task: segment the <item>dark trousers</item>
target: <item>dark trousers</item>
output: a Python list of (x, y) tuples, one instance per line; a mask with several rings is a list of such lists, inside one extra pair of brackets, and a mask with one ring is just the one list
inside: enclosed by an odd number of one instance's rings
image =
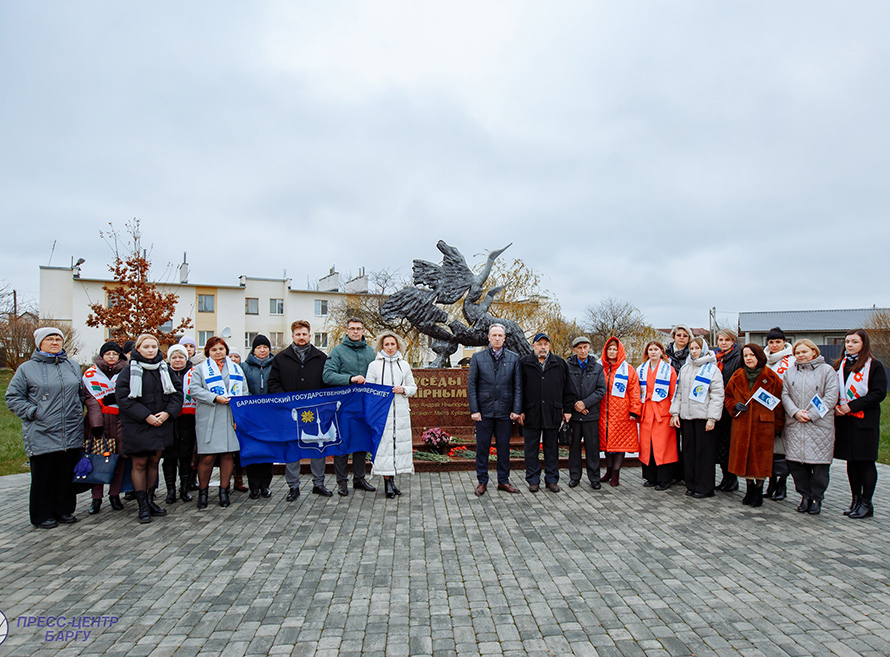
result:
[(30, 502), (30, 521), (35, 525), (50, 519), (57, 519), (63, 515), (73, 514), (76, 507), (76, 494), (72, 485), (74, 467), (82, 457), (83, 449), (73, 449), (32, 456), (29, 458), (31, 473)]
[(684, 444), (684, 458), (685, 468), (684, 477), (686, 488), (694, 492), (709, 495), (714, 492), (715, 484), (715, 458), (716, 438), (714, 431), (708, 432), (704, 431), (708, 420), (701, 419), (689, 420), (681, 420), (681, 427)]
[(857, 496), (862, 496), (863, 500), (870, 502), (873, 498), (874, 493), (877, 481), (877, 470), (874, 461), (867, 460), (847, 460), (847, 472), (852, 495)]
[(600, 481), (600, 450), (598, 432), (598, 421), (571, 421), (570, 425), (572, 429), (572, 442), (569, 448), (569, 481), (580, 481), (582, 474), (582, 465), (581, 450), (583, 441), (587, 474), (589, 481), (593, 483)]
[(642, 476), (648, 483), (669, 484), (675, 472), (676, 466), (676, 462), (667, 464), (657, 465), (654, 454), (654, 450), (650, 449), (650, 460), (648, 464), (642, 464)]
[(797, 491), (804, 498), (822, 501), (829, 482), (830, 464), (809, 464), (792, 461), (788, 461), (788, 466)]
[(253, 491), (258, 491), (270, 488), (273, 476), (272, 471), (273, 463), (261, 463), (259, 464), (251, 464), (244, 467), (248, 480), (248, 487)]
[(545, 484), (557, 483), (559, 479), (558, 462), (559, 455), (557, 438), (558, 428), (548, 429), (525, 427), (523, 431), (524, 441), (524, 454), (526, 469), (526, 479), (529, 484), (540, 484), (541, 466), (539, 456), (539, 445), (543, 445), (545, 480)]
[[(338, 455), (333, 457), (334, 469), (338, 485), (346, 484), (348, 480), (348, 467), (349, 455)], [(366, 475), (366, 464), (367, 452), (362, 451), (360, 452), (353, 452), (352, 458), (353, 483), (359, 479), (364, 479)]]
[(494, 437), (497, 454), (497, 468), (498, 484), (504, 484), (509, 483), (510, 464), (509, 457), (509, 447), (512, 422), (509, 418), (489, 418), (476, 422), (476, 469), (478, 482), (487, 484), (489, 480), (488, 467), (492, 437)]

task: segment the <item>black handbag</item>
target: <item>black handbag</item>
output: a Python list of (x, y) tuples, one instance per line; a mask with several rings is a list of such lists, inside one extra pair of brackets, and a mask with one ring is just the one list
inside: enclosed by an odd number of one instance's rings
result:
[(557, 441), (559, 446), (570, 446), (572, 441), (572, 431), (571, 427), (569, 423), (563, 422), (558, 432)]
[(84, 454), (81, 460), (89, 460), (91, 467), (89, 472), (81, 475), (75, 474), (72, 482), (82, 484), (99, 484), (108, 485), (112, 482), (119, 457), (116, 453), (112, 453), (107, 440), (103, 435), (102, 454)]

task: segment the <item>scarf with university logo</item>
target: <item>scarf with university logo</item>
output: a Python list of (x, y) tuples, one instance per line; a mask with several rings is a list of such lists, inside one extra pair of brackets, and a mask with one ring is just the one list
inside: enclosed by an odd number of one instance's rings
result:
[(618, 367), (614, 377), (610, 395), (616, 397), (623, 398), (625, 397), (629, 381), (629, 367), (625, 359)]
[[(670, 385), (670, 364), (663, 360), (660, 360), (656, 373), (652, 396), (652, 401), (659, 402), (668, 398)], [(645, 403), (647, 393), (649, 361), (645, 361), (637, 370), (640, 386), (642, 403)]]
[(701, 367), (695, 375), (690, 394), (688, 399), (699, 402), (703, 402), (707, 396), (712, 379), (714, 374), (718, 371), (718, 367), (712, 362), (708, 362)]
[(229, 379), (229, 386), (228, 391), (225, 387), (224, 379), (220, 370), (216, 364), (211, 358), (207, 358), (201, 365), (203, 369), (204, 381), (207, 389), (217, 395), (233, 397), (247, 394), (244, 383), (244, 376), (240, 366), (236, 364), (226, 356), (226, 368)]
[[(839, 386), (841, 391), (841, 403), (848, 403), (853, 400), (860, 398), (866, 395), (868, 390), (868, 382), (870, 367), (872, 360), (870, 357), (860, 371), (850, 373), (845, 382), (843, 374), (845, 361), (841, 365), (838, 371)], [(864, 417), (864, 411), (860, 411), (849, 414), (860, 419)]]

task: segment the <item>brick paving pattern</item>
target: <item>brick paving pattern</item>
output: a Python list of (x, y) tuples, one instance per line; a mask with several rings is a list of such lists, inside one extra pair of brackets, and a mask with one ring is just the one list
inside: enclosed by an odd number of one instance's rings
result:
[[(170, 505), (169, 515), (145, 526), (135, 523), (136, 502), (115, 513), (104, 502), (101, 514), (88, 517), (89, 494), (79, 496), (78, 524), (48, 531), (31, 528), (27, 512), (28, 475), (0, 477), (0, 609), (10, 621), (10, 635), (0, 647), (0, 655), (216, 656), (263, 655), (335, 656), (480, 655), (506, 656), (601, 655), (608, 657), (890, 655), (890, 597), (887, 536), (890, 528), (890, 467), (880, 466), (876, 518), (854, 521), (840, 515), (849, 502), (843, 463), (836, 463), (821, 516), (796, 513), (798, 498), (791, 489), (788, 500), (753, 509), (741, 505), (741, 492), (698, 501), (684, 496), (682, 486), (663, 493), (642, 487), (638, 469), (625, 469), (620, 488), (594, 491), (586, 484), (562, 492), (512, 495), (493, 490), (476, 499), (473, 472), (425, 473), (399, 479), (405, 496), (387, 501), (381, 491), (323, 498), (306, 493), (287, 504), (284, 478), (275, 477), (273, 499), (253, 501), (234, 493), (232, 507), (196, 511), (195, 503)], [(62, 616), (118, 617), (114, 625), (89, 628), (92, 635), (48, 642), (60, 628), (37, 627), (37, 619)], [(20, 627), (18, 617), (34, 617), (31, 627)]]

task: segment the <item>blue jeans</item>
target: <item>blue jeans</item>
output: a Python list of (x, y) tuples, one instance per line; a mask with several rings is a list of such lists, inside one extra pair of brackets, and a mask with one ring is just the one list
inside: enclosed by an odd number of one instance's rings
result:
[(479, 482), (487, 484), (489, 480), (488, 467), (491, 442), (494, 435), (497, 454), (497, 462), (498, 484), (504, 484), (509, 483), (510, 464), (509, 459), (509, 447), (512, 422), (509, 418), (489, 418), (476, 422), (476, 464), (477, 478)]

